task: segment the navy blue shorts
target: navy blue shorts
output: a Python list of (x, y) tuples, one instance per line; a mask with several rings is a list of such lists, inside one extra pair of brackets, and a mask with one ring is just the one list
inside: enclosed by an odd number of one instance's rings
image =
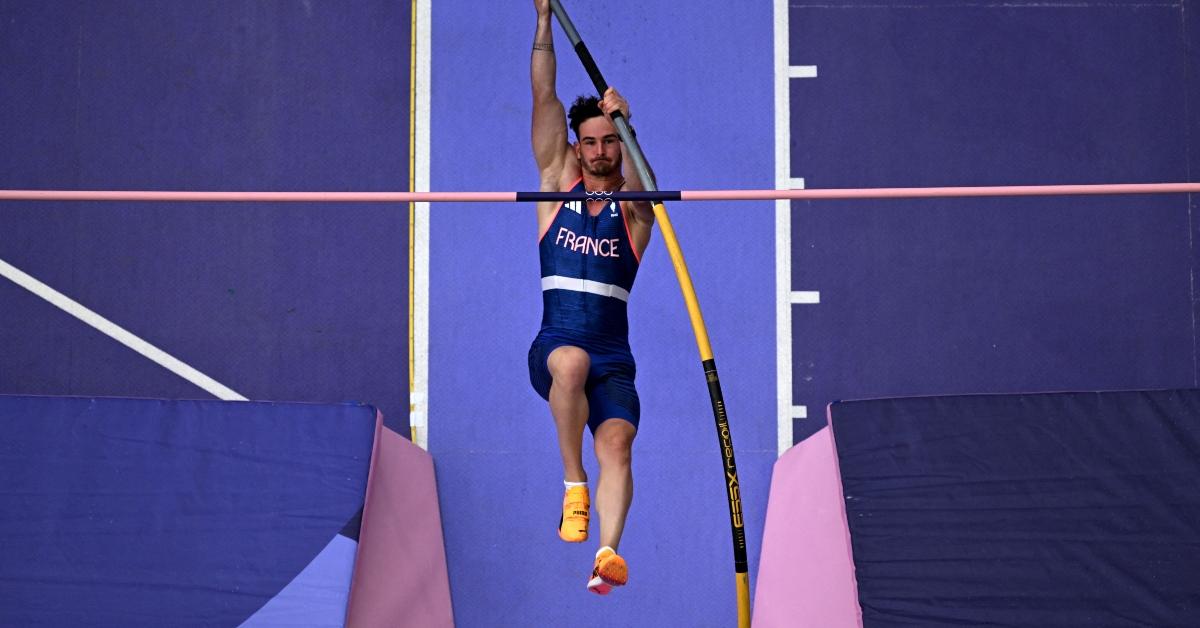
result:
[(584, 389), (589, 405), (588, 426), (593, 434), (603, 421), (613, 418), (620, 418), (630, 422), (637, 429), (640, 417), (640, 403), (635, 386), (636, 366), (627, 344), (613, 341), (605, 341), (553, 330), (542, 330), (532, 343), (528, 355), (529, 374), (532, 386), (542, 398), (548, 400), (552, 379), (547, 364), (548, 356), (557, 348), (563, 346), (575, 346), (585, 351), (590, 357), (590, 367)]

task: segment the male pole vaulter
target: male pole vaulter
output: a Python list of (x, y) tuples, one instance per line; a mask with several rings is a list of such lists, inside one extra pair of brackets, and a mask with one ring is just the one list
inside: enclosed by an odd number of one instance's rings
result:
[[(654, 216), (649, 202), (585, 201), (537, 203), (543, 311), (542, 324), (528, 354), (531, 384), (549, 402), (563, 464), (565, 491), (558, 533), (562, 540), (575, 543), (587, 541), (590, 503), (587, 479), (582, 463), (582, 437), (585, 424), (592, 432), (601, 475), (596, 485), (596, 509), (600, 519), (600, 543), (587, 588), (602, 595), (627, 582), (628, 566), (617, 553), (632, 495), (631, 448), (639, 423), (640, 405), (634, 383), (636, 367), (628, 342), (627, 304), (642, 254), (650, 239)], [(566, 115), (556, 93), (556, 65), (549, 0), (534, 0), (538, 18), (531, 59), (531, 78), (533, 99), (532, 146), (540, 177), (540, 191), (595, 191), (644, 190), (609, 115), (618, 110), (629, 120), (629, 104), (611, 88), (600, 98), (579, 96)], [(568, 141), (567, 117), (577, 142)]]

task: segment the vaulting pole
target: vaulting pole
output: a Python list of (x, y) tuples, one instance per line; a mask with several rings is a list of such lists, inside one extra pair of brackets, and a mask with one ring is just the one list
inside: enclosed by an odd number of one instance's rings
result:
[[(733, 542), (734, 564), (739, 628), (750, 628), (750, 605), (747, 551), (739, 484), (730, 429), (710, 342), (689, 272), (665, 207), (661, 201), (655, 201), (652, 208), (659, 224), (677, 276), (691, 321), (707, 383), (717, 429), (723, 461)], [(565, 11), (560, 0), (550, 0), (550, 6), (601, 96), (607, 91), (608, 87), (595, 62)], [(644, 156), (623, 115), (618, 111), (610, 115), (635, 165), (644, 188), (650, 192), (657, 189), (648, 169)]]

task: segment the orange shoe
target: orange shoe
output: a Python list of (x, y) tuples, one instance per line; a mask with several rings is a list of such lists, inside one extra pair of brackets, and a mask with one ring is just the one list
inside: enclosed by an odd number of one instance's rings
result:
[(558, 530), (558, 534), (563, 541), (574, 543), (585, 542), (588, 537), (588, 531), (590, 500), (587, 485), (567, 487), (564, 495), (561, 515)]
[(613, 587), (626, 585), (628, 577), (628, 570), (626, 562), (610, 548), (606, 546), (600, 549), (597, 553), (592, 574), (587, 586), (588, 590), (601, 595), (609, 594)]

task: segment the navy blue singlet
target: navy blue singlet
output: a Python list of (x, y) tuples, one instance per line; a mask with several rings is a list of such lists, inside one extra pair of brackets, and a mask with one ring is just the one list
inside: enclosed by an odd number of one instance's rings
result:
[[(596, 217), (590, 215), (585, 201), (563, 202), (539, 242), (543, 312), (541, 328), (529, 351), (530, 382), (541, 397), (548, 399), (553, 380), (548, 368), (547, 359), (558, 346), (571, 345), (587, 351), (590, 359), (589, 373), (584, 387), (589, 405), (588, 427), (594, 432), (604, 420), (619, 418), (628, 421), (636, 428), (640, 419), (640, 403), (635, 386), (636, 366), (628, 344), (627, 302), (640, 262), (632, 246), (629, 229), (618, 202), (610, 201)], [(584, 191), (581, 180), (570, 191)]]
[[(628, 340), (627, 302), (639, 267), (639, 260), (633, 248), (628, 227), (618, 202), (612, 201), (596, 216), (590, 216), (585, 200), (563, 202), (539, 243), (543, 305), (542, 329), (568, 330), (588, 335)], [(582, 179), (570, 191), (584, 191)]]

